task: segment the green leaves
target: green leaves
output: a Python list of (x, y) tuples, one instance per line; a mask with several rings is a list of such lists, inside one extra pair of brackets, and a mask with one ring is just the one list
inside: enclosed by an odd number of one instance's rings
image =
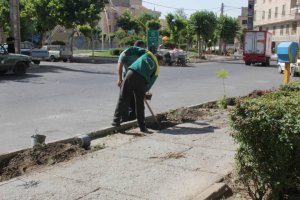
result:
[(224, 70), (226, 69), (221, 69), (221, 70), (216, 73), (216, 74), (219, 78), (226, 79), (227, 78), (229, 74), (228, 71)]
[(271, 190), (272, 199), (283, 199), (282, 195), (290, 189), (300, 188), (300, 158), (299, 154), (300, 148), (300, 91), (293, 90), (300, 86), (299, 80), (297, 83), (292, 82), (281, 90), (276, 92), (268, 93), (255, 99), (244, 99), (231, 113), (231, 125), (234, 131), (233, 137), (239, 146), (236, 156), (236, 160), (241, 180), (249, 189), (250, 193), (256, 194), (256, 199), (261, 199), (267, 195), (269, 190)]

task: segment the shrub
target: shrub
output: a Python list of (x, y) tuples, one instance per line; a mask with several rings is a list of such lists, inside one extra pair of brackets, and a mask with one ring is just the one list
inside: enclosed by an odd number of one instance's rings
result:
[(286, 88), (294, 88), (293, 84), (282, 88), (284, 90), (266, 94), (256, 99), (246, 99), (237, 103), (236, 107), (231, 113), (231, 125), (234, 131), (233, 137), (239, 145), (236, 155), (236, 159), (240, 180), (247, 188), (252, 199), (262, 199), (267, 196), (273, 199), (283, 199), (283, 195), (292, 189), (300, 191), (300, 110), (300, 92), (290, 91)]
[(65, 45), (65, 42), (61, 41), (54, 41), (50, 44), (53, 45)]
[(130, 35), (132, 36), (128, 36), (124, 38), (120, 41), (120, 45), (127, 46), (132, 46), (135, 42), (137, 40), (142, 40), (144, 39), (139, 36), (135, 35)]
[(111, 55), (116, 55), (117, 56), (121, 54), (121, 52), (125, 49), (119, 48), (114, 48), (116, 49), (111, 49), (110, 52)]
[(291, 82), (288, 84), (281, 86), (281, 87), (280, 89), (284, 91), (300, 91), (300, 81), (294, 81), (292, 82)]

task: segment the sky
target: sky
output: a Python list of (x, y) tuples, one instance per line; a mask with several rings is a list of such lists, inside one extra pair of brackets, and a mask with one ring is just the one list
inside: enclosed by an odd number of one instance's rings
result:
[(188, 17), (193, 13), (197, 11), (207, 10), (216, 13), (219, 17), (221, 8), (221, 4), (224, 3), (224, 14), (229, 15), (227, 16), (237, 17), (242, 14), (241, 13), (241, 7), (248, 7), (248, 0), (142, 0), (144, 6), (147, 8), (161, 12), (161, 18), (165, 18), (164, 16), (168, 14), (169, 13), (175, 13), (176, 9), (180, 8), (184, 8), (184, 12)]

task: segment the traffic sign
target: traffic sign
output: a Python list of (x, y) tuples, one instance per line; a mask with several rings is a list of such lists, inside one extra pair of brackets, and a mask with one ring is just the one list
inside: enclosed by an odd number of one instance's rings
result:
[(147, 45), (149, 50), (153, 52), (151, 53), (156, 53), (157, 49), (159, 45), (159, 31), (157, 30), (148, 30), (147, 33)]

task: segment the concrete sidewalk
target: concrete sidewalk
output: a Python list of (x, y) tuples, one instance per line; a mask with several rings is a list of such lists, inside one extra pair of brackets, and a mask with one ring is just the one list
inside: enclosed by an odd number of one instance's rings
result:
[(134, 136), (134, 130), (127, 131), (124, 135), (119, 133), (93, 141), (93, 145), (101, 145), (105, 143), (106, 148), (76, 158), (70, 161), (45, 168), (5, 182), (0, 182), (0, 196), (2, 200), (25, 199), (35, 200), (40, 199), (54, 199), (67, 200), (82, 199), (121, 200), (125, 199), (136, 200), (146, 199), (153, 200), (166, 200), (205, 199), (204, 195), (211, 193), (207, 190), (233, 169), (233, 159), (236, 148), (227, 128), (220, 128), (212, 126), (208, 121), (196, 121), (196, 122), (182, 124), (141, 137)]

